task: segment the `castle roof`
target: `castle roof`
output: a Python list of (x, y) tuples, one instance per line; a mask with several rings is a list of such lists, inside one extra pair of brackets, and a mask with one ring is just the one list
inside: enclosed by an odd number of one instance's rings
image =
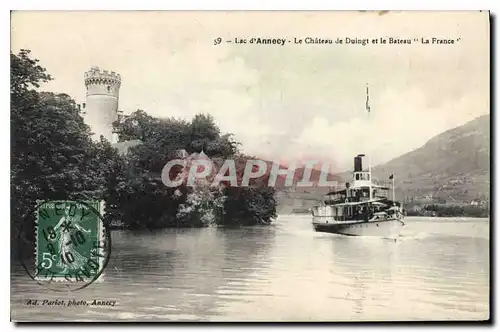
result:
[(96, 66), (93, 66), (89, 71), (85, 72), (84, 77), (86, 84), (98, 80), (103, 80), (112, 81), (118, 84), (120, 84), (121, 80), (121, 75), (113, 71), (103, 70)]

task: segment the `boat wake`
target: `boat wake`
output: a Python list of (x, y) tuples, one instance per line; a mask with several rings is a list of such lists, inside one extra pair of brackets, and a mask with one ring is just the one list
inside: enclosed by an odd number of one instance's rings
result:
[(405, 241), (418, 240), (422, 240), (430, 238), (435, 236), (434, 234), (430, 233), (426, 233), (420, 232), (422, 233), (406, 234), (402, 234), (398, 237), (398, 241)]

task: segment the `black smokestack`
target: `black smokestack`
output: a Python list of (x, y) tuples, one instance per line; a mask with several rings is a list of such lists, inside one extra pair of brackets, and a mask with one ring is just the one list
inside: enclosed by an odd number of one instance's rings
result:
[(362, 158), (361, 156), (357, 156), (355, 157), (354, 158), (354, 172), (358, 172), (362, 171)]

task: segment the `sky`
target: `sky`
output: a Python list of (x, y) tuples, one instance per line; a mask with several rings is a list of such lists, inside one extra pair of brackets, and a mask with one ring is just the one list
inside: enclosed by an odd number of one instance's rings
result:
[[(13, 12), (11, 23), (11, 50), (16, 53), (22, 48), (29, 49), (55, 79), (43, 85), (42, 90), (67, 93), (80, 103), (85, 100), (84, 72), (95, 66), (120, 73), (122, 78), (119, 107), (126, 115), (140, 108), (153, 116), (190, 119), (197, 113), (212, 113), (223, 132), (233, 133), (243, 152), (265, 159), (283, 162), (312, 159), (330, 163), (334, 172), (352, 168), (352, 157), (359, 153), (370, 154), (373, 165), (383, 163), (421, 146), (433, 136), (485, 114), (490, 111), (489, 18), (487, 12), (157, 12), (57, 12)], [(329, 39), (410, 39), (413, 44), (295, 44), (293, 40), (307, 37)], [(229, 38), (284, 38), (291, 41), (283, 46), (225, 43)], [(455, 39), (455, 44), (422, 44), (421, 38)], [(370, 88), (370, 114), (365, 109), (367, 83)], [(220, 45), (213, 45), (218, 36), (224, 41)]]

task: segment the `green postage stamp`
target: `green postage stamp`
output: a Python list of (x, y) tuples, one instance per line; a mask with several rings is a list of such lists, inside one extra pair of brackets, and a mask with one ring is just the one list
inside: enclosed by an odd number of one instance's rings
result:
[(104, 227), (101, 216), (104, 205), (97, 201), (84, 202), (66, 201), (49, 201), (39, 205), (37, 211), (37, 217), (35, 257), (35, 279), (40, 280), (48, 280), (68, 282), (91, 282), (96, 280), (102, 271), (104, 263)]

